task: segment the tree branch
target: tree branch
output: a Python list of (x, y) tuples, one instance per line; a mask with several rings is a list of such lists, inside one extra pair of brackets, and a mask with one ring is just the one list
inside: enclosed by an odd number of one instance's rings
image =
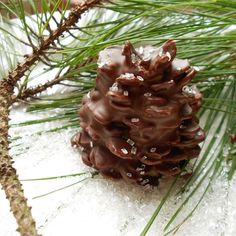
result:
[(79, 64), (78, 66), (74, 67), (69, 67), (66, 72), (62, 75), (60, 75), (62, 70), (58, 70), (60, 71), (55, 75), (54, 79), (50, 80), (43, 84), (41, 84), (35, 87), (30, 87), (23, 90), (17, 95), (13, 95), (11, 100), (13, 104), (14, 103), (18, 101), (24, 101), (28, 98), (32, 98), (36, 95), (42, 92), (47, 90), (47, 89), (52, 87), (57, 84), (59, 84), (64, 80), (70, 80), (70, 73), (74, 70), (80, 70), (78, 69), (94, 61), (94, 58), (90, 58), (85, 61)]
[[(73, 8), (68, 16), (58, 28), (54, 31), (44, 40), (42, 40), (39, 46), (33, 50), (32, 54), (26, 56), (24, 61), (18, 64), (15, 70), (11, 71), (8, 76), (0, 81), (0, 182), (5, 193), (10, 202), (10, 206), (18, 224), (18, 230), (22, 236), (38, 236), (34, 220), (31, 213), (31, 208), (27, 204), (27, 200), (24, 196), (23, 190), (16, 171), (12, 165), (13, 161), (9, 154), (9, 142), (8, 138), (9, 124), (9, 109), (12, 102), (13, 91), (16, 84), (25, 74), (30, 68), (33, 65), (37, 62), (42, 54), (53, 44), (55, 40), (76, 23), (84, 12), (90, 8), (102, 2), (102, 0), (90, 0)], [(38, 87), (36, 91), (38, 92), (59, 82), (60, 78), (55, 78), (55, 80), (47, 83), (42, 87)]]
[(0, 182), (5, 193), (10, 203), (11, 210), (15, 217), (18, 224), (18, 230), (21, 235), (28, 236), (36, 236), (38, 235), (36, 230), (35, 223), (32, 216), (30, 208), (27, 204), (27, 200), (24, 196), (24, 193), (16, 171), (12, 165), (13, 162), (8, 152), (9, 148), (8, 132), (9, 128), (8, 119), (9, 121), (9, 104), (11, 99), (11, 95), (14, 87), (6, 81), (2, 80), (0, 83)]
[(28, 99), (26, 98), (31, 98), (40, 93), (55, 85), (60, 83), (61, 81), (65, 80), (66, 75), (73, 69), (71, 68), (69, 68), (64, 74), (60, 76), (61, 70), (60, 70), (52, 80), (46, 82), (46, 83), (38, 85), (38, 86), (31, 88), (31, 87), (24, 90), (16, 96), (14, 94), (12, 97), (12, 103), (16, 102), (16, 101), (20, 100), (22, 101)]
[(53, 43), (56, 39), (57, 39), (65, 32), (75, 25), (83, 13), (90, 8), (95, 6), (103, 2), (103, 0), (89, 0), (80, 4), (72, 9), (70, 14), (69, 15), (59, 26), (56, 30), (51, 33), (47, 38), (42, 41), (40, 45), (36, 48), (34, 50), (31, 55), (26, 55), (26, 59), (16, 67), (16, 69), (9, 73), (9, 74), (6, 79), (13, 84), (18, 81), (33, 64), (38, 61), (40, 57)]

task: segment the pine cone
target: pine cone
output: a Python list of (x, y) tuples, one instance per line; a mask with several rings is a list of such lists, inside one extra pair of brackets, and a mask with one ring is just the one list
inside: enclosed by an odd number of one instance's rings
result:
[(202, 96), (195, 86), (187, 87), (188, 82), (194, 77), (196, 70), (190, 66), (187, 60), (176, 59), (176, 46), (174, 41), (169, 40), (158, 48), (148, 46), (135, 49), (129, 42), (123, 46), (115, 46), (109, 47), (100, 52), (99, 56), (96, 83), (96, 87), (83, 98), (80, 114), (80, 121), (81, 131), (73, 137), (71, 141), (73, 146), (81, 147), (83, 163), (96, 168), (103, 176), (115, 179), (123, 178), (127, 181), (144, 185), (149, 184), (156, 185), (160, 176), (165, 175), (173, 176), (179, 174), (184, 161), (199, 156), (200, 148), (198, 144), (204, 140), (205, 136), (194, 113), (200, 108)]

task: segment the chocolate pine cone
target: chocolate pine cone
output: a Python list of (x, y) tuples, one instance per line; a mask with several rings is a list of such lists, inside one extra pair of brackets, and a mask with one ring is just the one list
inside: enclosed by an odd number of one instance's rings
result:
[(81, 131), (72, 138), (72, 145), (81, 148), (83, 162), (99, 171), (103, 176), (115, 179), (124, 179), (128, 182), (137, 183), (143, 185), (150, 184), (154, 185), (158, 183), (158, 179), (163, 175), (173, 176), (178, 174), (184, 161), (198, 156), (200, 151), (199, 143), (203, 141), (205, 137), (204, 133), (199, 126), (195, 113), (200, 108), (202, 97), (201, 93), (194, 87), (186, 86), (196, 73), (194, 68), (190, 66), (187, 60), (176, 59), (176, 45), (174, 41), (169, 40), (158, 48), (148, 46), (135, 49), (132, 44), (127, 43), (123, 46), (115, 46), (109, 47), (100, 52), (99, 56), (96, 83), (96, 87), (83, 98), (80, 114), (80, 121)]

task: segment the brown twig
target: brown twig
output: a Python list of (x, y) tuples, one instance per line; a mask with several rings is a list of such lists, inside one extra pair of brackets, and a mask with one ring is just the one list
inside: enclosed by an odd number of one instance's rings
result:
[(72, 9), (70, 14), (67, 19), (65, 19), (63, 23), (51, 34), (46, 39), (42, 41), (40, 45), (36, 48), (34, 50), (31, 55), (26, 55), (26, 59), (16, 67), (17, 68), (10, 73), (9, 74), (6, 79), (13, 84), (17, 81), (22, 77), (23, 77), (25, 73), (34, 63), (38, 61), (39, 58), (51, 45), (57, 39), (65, 32), (71, 27), (75, 25), (83, 13), (90, 8), (95, 6), (103, 1), (104, 0), (89, 0), (77, 6)]
[(20, 93), (17, 95), (13, 95), (11, 101), (12, 99), (12, 103), (13, 103), (19, 100), (22, 101), (28, 99), (26, 98), (31, 98), (40, 93), (47, 90), (47, 89), (52, 87), (57, 84), (58, 84), (65, 79), (68, 74), (72, 69), (73, 68), (69, 68), (64, 74), (60, 76), (62, 70), (59, 70), (59, 71), (54, 78), (55, 79), (50, 80), (43, 84), (41, 84), (33, 88), (31, 88), (31, 87), (24, 90)]
[(48, 81), (45, 83), (32, 88), (32, 87), (27, 88), (23, 90), (17, 95), (13, 95), (11, 100), (13, 104), (14, 103), (18, 101), (24, 101), (28, 98), (32, 98), (36, 95), (42, 92), (47, 90), (47, 89), (52, 87), (57, 84), (62, 84), (59, 82), (62, 82), (64, 80), (71, 80), (72, 76), (70, 73), (74, 70), (78, 70), (82, 67), (94, 61), (96, 59), (94, 58), (90, 58), (85, 61), (79, 64), (78, 66), (74, 67), (69, 67), (64, 74), (61, 75), (62, 69), (58, 71), (58, 72), (52, 80)]
[(11, 100), (11, 96), (10, 96), (13, 92), (13, 85), (4, 80), (0, 81), (0, 182), (5, 193), (10, 203), (11, 210), (15, 217), (18, 224), (18, 230), (21, 235), (28, 236), (34, 236), (38, 235), (36, 230), (35, 223), (32, 216), (30, 208), (27, 204), (27, 200), (24, 196), (24, 193), (16, 171), (12, 165), (13, 162), (8, 152), (9, 148), (8, 132), (9, 128), (8, 119), (9, 121), (9, 104)]
[[(8, 76), (0, 81), (0, 182), (5, 193), (10, 202), (10, 206), (18, 224), (18, 230), (22, 236), (37, 236), (36, 226), (31, 213), (31, 208), (27, 204), (27, 200), (24, 196), (23, 190), (16, 171), (12, 165), (13, 161), (9, 154), (9, 142), (8, 138), (9, 124), (9, 109), (12, 102), (13, 91), (17, 83), (25, 74), (30, 68), (33, 65), (37, 62), (42, 54), (53, 44), (55, 40), (76, 23), (83, 13), (90, 8), (102, 2), (102, 0), (88, 0), (72, 9), (69, 15), (58, 28), (54, 31), (44, 40), (42, 40), (39, 46), (33, 50), (32, 54), (26, 56), (24, 61), (18, 64), (15, 70), (11, 71)], [(47, 88), (47, 87), (59, 82), (59, 77), (53, 81), (46, 83), (43, 88), (37, 87), (37, 92)]]

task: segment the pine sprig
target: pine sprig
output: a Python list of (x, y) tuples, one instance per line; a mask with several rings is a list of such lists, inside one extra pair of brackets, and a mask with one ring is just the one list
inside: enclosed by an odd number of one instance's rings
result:
[[(13, 162), (8, 152), (9, 148), (8, 132), (9, 128), (8, 119), (9, 121), (9, 109), (12, 103), (12, 96), (17, 83), (30, 69), (38, 60), (43, 61), (41, 57), (42, 56), (47, 59), (47, 55), (44, 55), (44, 51), (49, 48), (60, 35), (67, 31), (69, 27), (74, 25), (85, 11), (101, 2), (100, 0), (93, 0), (85, 2), (72, 9), (68, 17), (58, 25), (57, 29), (53, 31), (46, 39), (42, 39), (39, 46), (35, 47), (29, 35), (29, 31), (30, 27), (27, 25), (23, 7), (22, 0), (18, 0), (19, 8), (18, 15), (22, 22), (23, 28), (30, 45), (33, 50), (32, 54), (25, 56), (26, 59), (22, 62), (17, 64), (17, 67), (10, 72), (7, 77), (2, 79), (0, 82), (0, 151), (0, 182), (10, 203), (11, 210), (12, 210), (18, 224), (18, 230), (21, 235), (38, 235), (34, 221), (31, 212), (31, 208), (27, 205), (27, 201), (24, 195), (24, 193), (16, 171), (12, 165)], [(6, 7), (6, 9), (12, 11), (9, 7), (2, 3), (2, 5)], [(56, 5), (61, 1), (57, 1)], [(45, 23), (46, 28), (48, 22)], [(17, 10), (16, 6), (15, 10)]]

